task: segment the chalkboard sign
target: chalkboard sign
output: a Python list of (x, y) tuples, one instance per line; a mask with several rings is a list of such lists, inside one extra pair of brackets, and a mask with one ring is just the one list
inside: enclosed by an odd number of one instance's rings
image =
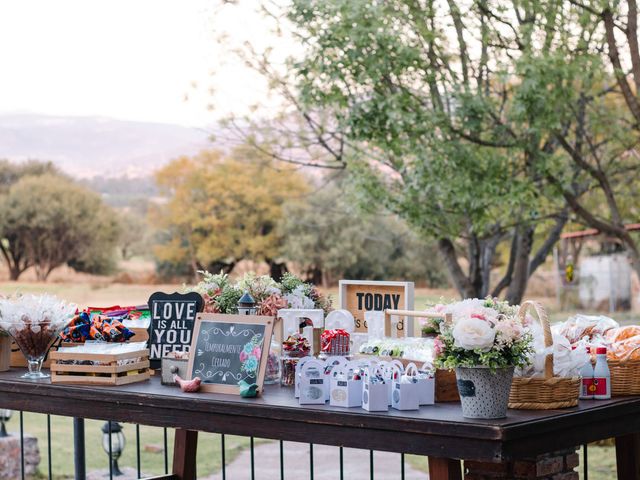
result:
[(190, 292), (185, 294), (156, 292), (149, 299), (149, 304), (151, 319), (149, 330), (150, 359), (152, 368), (160, 368), (161, 359), (172, 351), (189, 351), (192, 340), (192, 334), (197, 314), (202, 311), (204, 304), (203, 298), (197, 292)]
[(202, 381), (201, 390), (220, 393), (239, 394), (239, 382), (243, 381), (249, 384), (256, 384), (261, 392), (273, 329), (273, 317), (264, 316), (210, 314), (198, 314), (196, 322), (189, 361), (188, 371), (191, 378), (199, 377)]

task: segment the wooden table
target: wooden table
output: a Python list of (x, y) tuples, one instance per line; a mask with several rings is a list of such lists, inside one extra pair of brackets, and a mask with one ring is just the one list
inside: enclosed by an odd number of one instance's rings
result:
[(459, 459), (499, 462), (573, 447), (601, 439), (617, 437), (618, 477), (625, 480), (636, 478), (640, 462), (640, 397), (619, 398), (606, 401), (582, 401), (578, 408), (548, 411), (525, 411), (509, 410), (507, 419), (487, 421), (463, 419), (458, 403), (441, 403), (412, 412), (368, 413), (359, 408), (346, 409), (327, 406), (299, 406), (292, 389), (268, 386), (263, 397), (253, 399), (217, 394), (184, 394), (178, 388), (161, 386), (157, 377), (149, 381), (120, 387), (53, 385), (47, 381), (33, 382), (19, 379), (19, 371), (0, 373), (0, 408), (176, 428), (176, 447), (174, 457), (174, 475), (165, 478), (194, 479), (195, 451), (199, 431), (415, 454), (430, 456), (431, 480), (460, 478)]

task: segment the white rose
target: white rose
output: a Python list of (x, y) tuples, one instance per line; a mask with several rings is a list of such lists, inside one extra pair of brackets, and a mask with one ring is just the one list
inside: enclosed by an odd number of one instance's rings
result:
[(495, 340), (496, 332), (486, 321), (480, 319), (467, 317), (459, 319), (456, 323), (452, 331), (455, 347), (462, 348), (468, 350), (490, 350), (493, 345)]

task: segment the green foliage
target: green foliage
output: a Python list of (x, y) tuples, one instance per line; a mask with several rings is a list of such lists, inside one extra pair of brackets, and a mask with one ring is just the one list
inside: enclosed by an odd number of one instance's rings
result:
[(59, 176), (48, 173), (37, 176), (25, 176), (12, 185), (5, 195), (0, 196), (0, 236), (3, 240), (0, 247), (15, 279), (29, 266), (34, 266), (39, 279), (45, 280), (54, 269), (67, 263), (92, 271), (100, 271), (109, 266), (119, 232), (114, 212), (103, 204), (99, 196)]
[[(330, 184), (303, 202), (287, 204), (282, 228), (285, 233), (285, 249), (287, 257), (313, 276), (317, 272), (316, 282), (322, 281), (322, 276), (329, 283), (343, 278), (381, 280), (397, 279), (411, 281), (426, 282), (431, 286), (442, 286), (446, 281), (442, 267), (432, 243), (419, 240), (418, 236), (407, 228), (406, 224), (393, 215), (379, 208), (374, 212), (367, 212), (357, 207), (357, 199), (352, 197), (349, 185), (344, 183)], [(287, 284), (286, 277), (282, 283)]]
[(501, 350), (497, 350), (493, 349), (488, 351), (476, 350), (467, 350), (460, 348), (454, 347), (454, 341), (450, 333), (445, 333), (440, 336), (445, 345), (446, 352), (443, 356), (438, 358), (436, 362), (439, 368), (450, 369), (457, 367), (467, 367), (482, 366), (494, 369), (512, 366), (521, 367), (527, 366), (529, 362), (528, 358), (533, 351), (530, 341), (532, 339), (528, 337)]
[(183, 264), (190, 265), (193, 274), (197, 270), (230, 271), (237, 262), (246, 259), (269, 262), (280, 258), (283, 238), (277, 226), (282, 216), (282, 209), (287, 200), (299, 197), (307, 188), (305, 180), (296, 172), (288, 168), (279, 170), (269, 161), (247, 150), (236, 150), (231, 157), (224, 157), (216, 152), (204, 152), (193, 158), (183, 157), (172, 162), (157, 173), (157, 180), (162, 190), (168, 197), (168, 202), (153, 209), (150, 216), (151, 221), (160, 231), (162, 242), (154, 248), (154, 252), (158, 260), (176, 265)]

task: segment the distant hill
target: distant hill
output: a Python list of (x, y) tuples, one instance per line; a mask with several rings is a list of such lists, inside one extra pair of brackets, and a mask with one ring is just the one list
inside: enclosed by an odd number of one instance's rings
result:
[(127, 121), (98, 117), (47, 116), (34, 114), (0, 114), (0, 157), (12, 160), (36, 159), (52, 161), (64, 171), (75, 177), (137, 177), (146, 176), (179, 155), (192, 155), (203, 149), (216, 147), (209, 139), (210, 132), (176, 125)]

